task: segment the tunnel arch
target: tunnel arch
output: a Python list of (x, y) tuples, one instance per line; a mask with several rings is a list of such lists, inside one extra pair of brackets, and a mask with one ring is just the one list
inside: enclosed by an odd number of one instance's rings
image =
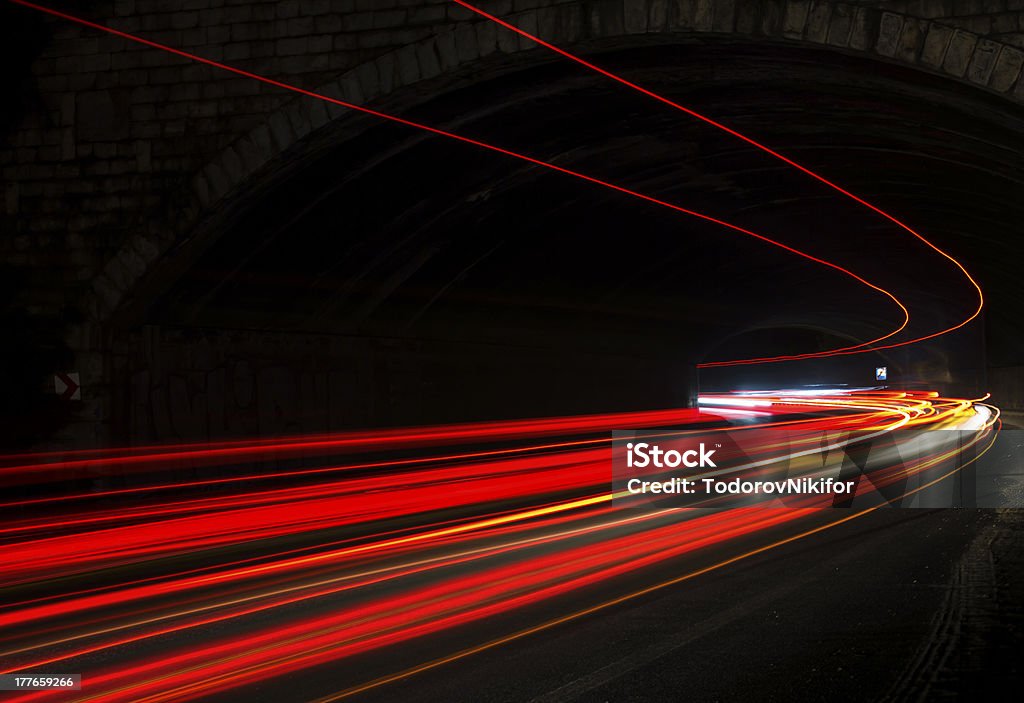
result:
[[(886, 11), (869, 6), (834, 2), (758, 0), (742, 3), (731, 0), (695, 0), (679, 3), (639, 0), (597, 4), (579, 0), (507, 15), (507, 20), (557, 45), (585, 54), (608, 49), (690, 41), (704, 37), (731, 37), (753, 42), (824, 49), (907, 66), (976, 88), (1018, 104), (1024, 103), (1019, 78), (1024, 61), (1024, 52), (1014, 47), (932, 19), (941, 3), (921, 4), (917, 15)], [(216, 232), (248, 186), (279, 172), (275, 164), (316, 136), (316, 132), (353, 122), (347, 110), (299, 95), (215, 157), (194, 176), (191, 203), (183, 210), (176, 240), (155, 240), (145, 232), (133, 235), (107, 264), (85, 308), (94, 322), (107, 323), (130, 301), (135, 287), (160, 268), (160, 260), (169, 250), (177, 255)], [(348, 102), (401, 111), (429, 92), (522, 69), (527, 66), (564, 60), (522, 38), (487, 21), (462, 21), (432, 37), (389, 52), (353, 68), (315, 91)]]
[[(982, 120), (987, 109), (999, 114), (1000, 128), (1022, 132), (1019, 119), (1021, 50), (929, 17), (937, 12), (930, 2), (906, 14), (841, 3), (704, 2), (682, 3), (686, 13), (642, 15), (626, 9), (659, 8), (662, 4), (626, 2), (571, 2), (521, 13), (511, 18), (561, 45), (603, 62), (629, 52), (677, 51), (697, 47), (736, 47), (805, 55), (804, 63), (830, 65), (833, 59), (860, 62), (842, 67), (838, 75), (866, 77), (894, 69), (903, 71), (905, 87), (928, 82), (933, 104), (944, 108), (942, 96), (958, 108), (967, 105)], [(174, 175), (193, 184), (167, 224), (161, 213), (152, 226), (132, 229), (74, 304), (85, 312), (86, 322), (72, 327), (67, 339), (91, 392), (85, 405), (90, 418), (110, 418), (111, 397), (125, 381), (119, 335), (148, 336), (147, 307), (191, 266), (205, 247), (216, 244), (242, 214), (296, 173), (304, 158), (323, 149), (343, 149), (374, 128), (375, 121), (326, 107), (317, 101), (291, 98), (258, 127), (236, 139), (213, 158), (203, 155), (206, 165)], [(324, 92), (401, 114), (457, 92), (510, 79), (526, 71), (553, 68), (598, 82), (586, 71), (537, 48), (462, 15), (454, 14), (437, 35), (394, 50), (331, 79), (321, 87)], [(1004, 328), (1015, 329), (1021, 317), (1014, 310), (1002, 311)], [(979, 187), (972, 195), (999, 205), (1006, 200)], [(974, 213), (1004, 230), (1006, 217)], [(937, 184), (957, 198), (959, 184)], [(1014, 364), (1018, 353), (1013, 345), (1005, 356)], [(630, 91), (610, 83), (609, 88), (628, 96)], [(448, 116), (447, 125), (460, 125), (458, 117)], [(1005, 164), (997, 164), (992, 177), (1002, 174)], [(996, 267), (1008, 257), (993, 254)], [(445, 51), (451, 65), (440, 63)]]
[[(919, 383), (904, 348), (894, 348), (863, 354), (788, 362), (759, 366), (728, 366), (696, 367), (696, 384), (700, 393), (732, 392), (739, 390), (762, 390), (820, 388), (862, 388), (880, 386), (915, 388)], [(809, 352), (859, 345), (886, 331), (878, 326), (877, 321), (867, 318), (860, 320), (859, 330), (851, 331), (849, 314), (842, 321), (842, 326), (832, 326), (807, 314), (783, 317), (769, 316), (715, 340), (705, 348), (701, 363), (733, 358), (744, 358), (750, 348), (762, 349), (768, 354), (786, 354), (794, 345)], [(872, 375), (872, 369), (883, 365), (889, 370), (886, 382), (878, 382)], [(933, 378), (926, 379), (931, 383), (950, 381), (949, 377)], [(920, 368), (920, 362), (915, 360), (913, 368)]]

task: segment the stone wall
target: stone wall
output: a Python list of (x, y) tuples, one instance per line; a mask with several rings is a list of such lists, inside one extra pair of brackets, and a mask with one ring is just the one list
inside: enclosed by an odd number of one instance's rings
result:
[[(113, 418), (115, 440), (141, 444), (172, 441), (194, 441), (230, 437), (261, 437), (315, 433), (354, 427), (425, 425), (459, 421), (524, 417), (541, 406), (553, 414), (589, 413), (597, 409), (630, 409), (641, 396), (655, 408), (686, 405), (689, 380), (684, 369), (585, 351), (572, 354), (469, 343), (240, 331), (206, 332), (148, 327), (121, 346), (115, 362), (116, 377), (126, 381), (116, 387), (123, 396), (115, 406), (123, 416)], [(531, 381), (543, 377), (543, 385)]]
[[(286, 162), (290, 151), (327, 124), (350, 118), (345, 110), (58, 19), (35, 17), (44, 38), (32, 63), (22, 110), (0, 144), (3, 196), (0, 200), (0, 258), (27, 276), (12, 305), (61, 329), (87, 387), (79, 414), (90, 428), (110, 414), (111, 338), (107, 323), (161, 259), (252, 180)], [(462, 78), (517, 53), (530, 61), (555, 60), (547, 52), (445, 0), (105, 0), (75, 6), (90, 20), (358, 104), (382, 104), (395, 95), (444, 91), (447, 78), (461, 71)], [(915, 66), (1022, 103), (1024, 0), (913, 0), (890, 2), (837, 2), (812, 0), (480, 0), (485, 8), (557, 43), (584, 49), (612, 41), (622, 45), (700, 33), (745, 35), (758, 41), (803, 42)]]

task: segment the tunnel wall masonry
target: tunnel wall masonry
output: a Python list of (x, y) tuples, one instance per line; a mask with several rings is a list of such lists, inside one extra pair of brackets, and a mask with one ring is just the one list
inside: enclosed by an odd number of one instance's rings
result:
[[(110, 416), (112, 362), (108, 321), (167, 252), (191, 234), (199, 221), (259, 172), (321, 127), (347, 116), (343, 108), (293, 96), (271, 87), (57, 20), (44, 19), (50, 37), (33, 62), (27, 107), (0, 147), (4, 191), (0, 203), (0, 249), (3, 259), (30, 276), (17, 304), (62, 326), (88, 388), (81, 413), (83, 427)], [(444, 75), (499, 56), (534, 49), (532, 43), (481, 20), (447, 0), (273, 0), (239, 3), (232, 0), (104, 0), (87, 6), (89, 19), (355, 103), (379, 100), (408, 85), (442, 86)], [(914, 65), (1024, 103), (1024, 0), (912, 0), (889, 2), (829, 2), (806, 0), (482, 0), (485, 8), (557, 43), (568, 45), (627, 35), (708, 32), (823, 45)]]

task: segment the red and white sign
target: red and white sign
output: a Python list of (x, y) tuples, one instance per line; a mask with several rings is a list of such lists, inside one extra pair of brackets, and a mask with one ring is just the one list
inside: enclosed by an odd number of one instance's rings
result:
[(76, 372), (56, 373), (54, 379), (55, 393), (64, 400), (81, 400), (80, 374)]

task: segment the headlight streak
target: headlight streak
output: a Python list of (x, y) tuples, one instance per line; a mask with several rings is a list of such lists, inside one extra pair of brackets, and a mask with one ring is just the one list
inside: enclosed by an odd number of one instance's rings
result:
[[(119, 640), (116, 644), (108, 643), (63, 654), (58, 657), (34, 662), (20, 668), (31, 668), (43, 666), (94, 652), (192, 628), (211, 624), (315, 598), (427, 571), (436, 566), (450, 566), (505, 553), (520, 548), (545, 544), (572, 537), (653, 519), (668, 511), (660, 511), (562, 531), (547, 535), (513, 540), (499, 545), (466, 550), (453, 554), (420, 559), (343, 576), (309, 582), (244, 596), (109, 627), (1, 653), (0, 656), (7, 657), (165, 621), (171, 619), (298, 592), (302, 595), (241, 611), (233, 611), (198, 622), (192, 622)], [(504, 530), (511, 533), (537, 528), (536, 524), (526, 525), (515, 525)], [(548, 521), (539, 526), (557, 525), (577, 518), (569, 516)], [(589, 518), (607, 514), (608, 509), (588, 513)], [(310, 593), (304, 592), (324, 586), (333, 586)], [(608, 503), (607, 497), (602, 496), (599, 502)], [(476, 535), (469, 534), (466, 539), (476, 539)], [(486, 536), (502, 533), (494, 530)], [(343, 583), (347, 585), (332, 587)]]
[[(205, 691), (214, 691), (234, 679), (254, 680), (274, 673), (281, 674), (293, 670), (300, 664), (308, 666), (343, 655), (351, 648), (361, 652), (370, 643), (383, 638), (383, 644), (393, 644), (402, 639), (402, 630), (387, 629), (375, 640), (353, 635), (353, 628), (347, 625), (327, 626), (324, 617), (313, 621), (319, 629), (308, 635), (295, 637), (233, 656), (227, 656), (201, 668), (192, 667), (176, 672), (175, 677), (190, 673), (196, 679), (193, 683), (139, 698), (139, 690), (132, 687), (130, 700), (158, 701), (190, 698)], [(798, 510), (778, 511), (751, 509), (758, 517), (756, 524), (738, 526), (725, 520), (703, 536), (681, 543), (675, 533), (662, 539), (656, 534), (647, 533), (641, 542), (625, 542), (629, 546), (618, 547), (616, 542), (599, 545), (585, 550), (578, 556), (562, 553), (511, 572), (550, 575), (572, 571), (571, 558), (591, 566), (591, 559), (601, 552), (606, 560), (610, 555), (612, 564), (597, 575), (576, 577), (570, 585), (576, 588), (700, 546), (709, 540), (713, 543), (727, 537), (738, 536), (807, 514)], [(434, 603), (443, 603), (448, 606), (441, 621), (413, 621), (413, 631), (418, 636), (465, 621), (467, 615), (452, 603), (462, 603), (450, 587), (441, 586), (414, 597), (413, 603), (426, 602), (431, 615), (435, 615)], [(510, 582), (521, 588), (524, 582), (502, 576), (496, 585), (494, 572), (470, 579), (458, 593), (491, 593)], [(489, 600), (474, 613), (477, 619), (518, 603), (526, 596), (516, 596), (510, 601), (502, 591), (501, 605)], [(565, 590), (566, 584), (550, 585), (548, 579), (535, 579), (547, 598)], [(934, 466), (958, 452), (954, 451), (928, 460), (924, 466)], [(953, 474), (956, 470), (905, 494), (910, 495)], [(617, 563), (614, 557), (628, 554), (635, 555), (628, 563)], [(386, 609), (389, 615), (382, 618), (385, 624), (390, 622), (395, 608), (393, 603)], [(725, 514), (734, 520), (748, 509), (738, 509)], [(158, 685), (167, 679), (164, 675), (147, 682)], [(409, 615), (414, 606), (408, 605), (401, 615)], [(343, 631), (347, 637), (340, 642), (335, 635)], [(189, 659), (197, 657), (191, 650), (184, 655)], [(829, 524), (833, 526), (853, 518), (846, 518)], [(290, 648), (295, 653), (279, 656)], [(862, 515), (877, 509), (873, 508), (857, 514)], [(408, 627), (407, 617), (400, 628)], [(258, 660), (245, 664), (252, 656)], [(808, 531), (804, 536), (821, 530)]]
[[(196, 682), (147, 696), (146, 685), (162, 683), (167, 675), (142, 682), (138, 688), (124, 689), (126, 701), (180, 700), (230, 678), (261, 676), (293, 670), (299, 663), (305, 666), (335, 658), (340, 654), (353, 654), (425, 634), (548, 598), (633, 570), (666, 557), (691, 551), (792, 519), (799, 511), (776, 511), (776, 515), (748, 515), (742, 510), (710, 516), (725, 519), (703, 520), (698, 533), (681, 533), (673, 526), (631, 537), (604, 542), (575, 551), (563, 552), (464, 579), (455, 590), (447, 582), (367, 611), (357, 611), (355, 621), (322, 617), (308, 623), (313, 631), (303, 632), (296, 626), (287, 629), (286, 637), (239, 654), (224, 656), (210, 663), (209, 657), (230, 647), (221, 645), (209, 653), (190, 649), (174, 661), (163, 658), (143, 667), (147, 670), (178, 663), (187, 665), (172, 674), (177, 679), (191, 675)], [(532, 587), (541, 589), (528, 595), (520, 591)], [(93, 676), (93, 685), (101, 685), (105, 679)], [(120, 700), (104, 693), (101, 700)], [(286, 657), (279, 656), (290, 649), (292, 653)], [(379, 613), (373, 620), (366, 619), (373, 613)], [(605, 563), (603, 570), (592, 571)], [(88, 695), (83, 701), (97, 699)]]
[[(4, 659), (14, 662), (6, 671), (73, 662), (110, 649), (127, 654), (131, 645), (295, 605), (351, 592), (369, 600), (365, 605), (224, 641), (156, 660), (92, 675), (88, 700), (186, 700), (327, 661), (369, 651), (568, 593), (657, 563), (821, 513), (814, 501), (784, 509), (753, 507), (695, 516), (694, 511), (660, 511), (623, 517), (608, 509), (612, 495), (604, 493), (502, 515), (286, 559), (135, 586), (0, 610)], [(989, 428), (999, 417), (981, 405), (976, 415), (970, 402), (924, 393), (868, 391), (821, 397), (785, 393), (758, 395), (771, 404), (762, 408), (791, 417), (771, 425), (827, 432), (878, 432), (917, 421), (957, 427), (973, 421)], [(940, 451), (893, 470), (873, 473), (871, 491), (942, 464), (957, 455), (960, 448)], [(538, 453), (556, 466), (575, 463), (570, 455), (594, 453), (588, 447)], [(408, 579), (432, 574), (437, 584), (404, 593)], [(451, 569), (475, 563), (473, 575), (452, 580)], [(793, 412), (814, 413), (839, 413), (832, 417), (792, 419)], [(531, 556), (542, 545), (561, 545), (553, 555)], [(399, 589), (398, 595), (371, 597), (375, 588)], [(699, 430), (659, 431), (670, 438)], [(269, 492), (257, 491), (261, 502)], [(779, 452), (767, 443), (763, 450)]]
[[(109, 561), (112, 552), (123, 563), (151, 557), (185, 547), (208, 548), (237, 541), (241, 536), (251, 539), (275, 537), (325, 526), (335, 527), (370, 519), (381, 519), (497, 500), (506, 500), (581, 488), (589, 476), (597, 487), (604, 481), (600, 468), (608, 458), (603, 449), (579, 451), (419, 470), (413, 474), (388, 474), (304, 487), (188, 502), (183, 515), (168, 506), (140, 510), (110, 511), (99, 517), (76, 517), (46, 521), (32, 520), (26, 525), (15, 524), (6, 531), (12, 533), (76, 527), (126, 517), (137, 519), (167, 518), (154, 524), (132, 524), (33, 540), (8, 546), (0, 555), (0, 563), (10, 583), (27, 582), (31, 575), (75, 573), (101, 561)], [(455, 480), (472, 482), (473, 491), (439, 492), (436, 487)], [(870, 404), (862, 409), (901, 413)]]
[[(443, 441), (437, 438), (439, 433), (424, 433), (424, 428), (390, 431), (382, 436), (372, 432), (373, 442), (362, 446), (363, 450), (384, 447), (409, 447), (421, 437), (430, 437), (425, 446), (445, 445), (473, 440), (492, 442), (499, 440), (517, 440), (544, 436), (603, 432), (612, 426), (621, 430), (663, 426), (683, 426), (708, 422), (708, 413), (695, 409), (681, 408), (659, 411), (582, 417), (585, 422), (556, 422), (549, 418), (523, 423), (474, 423), (472, 432), (445, 433)], [(111, 490), (82, 492), (31, 499), (0, 501), (0, 508), (59, 503), (191, 488), (210, 488), (238, 483), (251, 484), (274, 479), (308, 477), (359, 470), (406, 468), (437, 463), (506, 456), (610, 443), (610, 439), (606, 437), (436, 456), (419, 456), (392, 460), (280, 471), (249, 473), (239, 476), (168, 483)], [(154, 455), (131, 456), (126, 449), (108, 450), (117, 453), (115, 466), (127, 472), (134, 473), (172, 468), (200, 457), (211, 464), (232, 460), (263, 461), (268, 455), (279, 459), (305, 455), (314, 444), (319, 452), (352, 451), (349, 440), (304, 439), (283, 443), (276, 439), (269, 449), (244, 447), (224, 456), (216, 448), (208, 453), (192, 447), (182, 452), (171, 446), (155, 448), (160, 461), (153, 462)], [(41, 469), (52, 471), (53, 480), (62, 480), (71, 471), (93, 468), (109, 468), (102, 458), (93, 458), (85, 465), (78, 461), (62, 461), (6, 467), (38, 482), (50, 479), (32, 475)], [(850, 422), (870, 421), (878, 413), (859, 413), (846, 416)], [(802, 420), (787, 420), (784, 424), (821, 422), (814, 418)], [(773, 427), (778, 423), (763, 422), (759, 427)], [(715, 412), (723, 412), (729, 408), (717, 408)], [(13, 455), (24, 461), (25, 455)]]
[[(249, 485), (273, 479), (307, 477), (372, 469), (407, 469), (425, 465), (481, 459), (497, 459), (543, 451), (552, 451), (608, 444), (611, 440), (606, 436), (591, 439), (537, 444), (511, 448), (440, 455), (410, 457), (385, 461), (358, 463), (308, 469), (254, 473), (233, 477), (169, 483), (113, 490), (84, 492), (22, 500), (0, 501), (0, 509), (4, 508), (61, 503), (76, 500), (93, 500), (115, 496), (139, 495), (158, 491), (179, 490), (190, 488), (209, 488), (238, 483)], [(652, 412), (642, 423), (632, 415), (624, 417), (624, 424), (616, 424), (617, 429), (641, 428), (669, 424), (677, 426), (706, 423), (708, 416), (692, 409)], [(481, 423), (481, 431), (474, 439), (491, 442), (501, 439), (517, 440), (546, 434), (524, 426), (514, 436), (503, 432), (486, 433), (487, 423)], [(877, 414), (871, 413), (859, 413), (846, 417), (850, 423), (869, 421)], [(141, 457), (137, 467), (128, 464), (129, 471), (135, 468), (154, 470), (145, 457)], [(784, 424), (789, 427), (796, 423), (820, 422), (814, 418), (800, 421), (788, 420)], [(61, 475), (69, 469), (61, 463), (50, 465)], [(664, 436), (683, 435), (688, 430), (676, 430)], [(613, 417), (603, 418), (602, 429), (606, 429)], [(764, 422), (759, 427), (773, 427), (776, 423)], [(166, 448), (162, 456), (173, 456), (173, 452)], [(193, 501), (181, 501), (180, 505), (191, 506)], [(161, 501), (160, 506), (165, 508), (172, 504)], [(570, 427), (560, 432), (578, 432)], [(396, 435), (397, 440), (406, 441), (402, 435)], [(385, 439), (380, 446), (390, 446)], [(274, 452), (273, 457), (280, 458), (281, 454)]]
[[(69, 641), (99, 634), (107, 634), (111, 632), (159, 621), (184, 614), (190, 614), (228, 605), (233, 605), (250, 599), (246, 598), (239, 600), (234, 600), (223, 603), (205, 606), (205, 607), (186, 611), (179, 613), (122, 625), (98, 632), (51, 642), (23, 649), (4, 652), (0, 652), (0, 656), (9, 656), (44, 647), (65, 643)], [(15, 614), (17, 619), (0, 615), (0, 625), (9, 627), (16, 624), (28, 621), (34, 612), (38, 618), (41, 610), (45, 612), (47, 608), (42, 609), (23, 609)], [(735, 472), (750, 468), (779, 462), (779, 457), (772, 457), (765, 460), (732, 468), (728, 471)], [(165, 593), (169, 591), (174, 592), (180, 592), (187, 590), (187, 586), (181, 583), (162, 586), (159, 590)], [(602, 498), (594, 498), (592, 502), (588, 501), (564, 506), (565, 509), (574, 509), (583, 505), (592, 505), (600, 502)], [(65, 615), (71, 610), (65, 609), (49, 608), (49, 616), (59, 615)], [(248, 613), (238, 613), (206, 621), (200, 624), (207, 624)], [(823, 448), (827, 451), (839, 447), (844, 446), (849, 442), (838, 442)], [(124, 603), (131, 597), (127, 593), (122, 592), (118, 596), (120, 605)], [(291, 590), (303, 589), (308, 586), (302, 586), (295, 589), (286, 589), (274, 592), (274, 595), (291, 592)], [(861, 441), (877, 435), (878, 433), (866, 435), (857, 434), (857, 439)], [(810, 450), (788, 454), (792, 457), (811, 454)], [(154, 634), (164, 634), (182, 629), (181, 627), (176, 627)], [(48, 660), (34, 663), (30, 666), (41, 666), (53, 662)], [(64, 656), (78, 656), (92, 650), (83, 650)], [(623, 524), (637, 520), (632, 518), (626, 521), (616, 522), (611, 524)], [(528, 544), (533, 540), (523, 540), (515, 544)], [(350, 581), (352, 577), (345, 577), (337, 581)], [(709, 476), (719, 472), (713, 472), (708, 474), (701, 474), (701, 476)], [(333, 583), (335, 579), (316, 584)], [(570, 531), (564, 534), (576, 534), (578, 531)], [(325, 593), (319, 593), (310, 597), (317, 597)], [(136, 637), (129, 641), (136, 641), (140, 638)], [(427, 538), (436, 538), (436, 535), (431, 535)], [(817, 452), (823, 451), (819, 446)], [(465, 531), (473, 530), (472, 526)], [(79, 608), (84, 607), (80, 603)], [(246, 612), (255, 612), (255, 610)], [(125, 643), (121, 642), (119, 646)]]
[[(333, 703), (373, 689), (411, 677), (439, 667), (527, 637), (637, 599), (641, 597), (685, 582), (777, 548), (822, 532), (874, 512), (884, 506), (878, 506), (855, 512), (845, 517), (765, 545), (682, 575), (569, 614), (463, 650), (375, 680), (317, 699), (312, 703)], [(975, 457), (967, 461), (957, 469), (911, 491), (905, 495), (911, 495), (944, 481), (979, 460), (995, 443), (995, 432), (991, 442)], [(1002, 425), (996, 416), (992, 424)]]
[[(840, 429), (844, 428), (852, 430), (859, 429), (869, 426), (878, 419), (879, 413), (856, 413), (837, 418), (830, 419), (827, 426), (832, 429)], [(801, 427), (809, 430), (825, 426), (819, 418), (811, 418), (802, 420), (795, 420), (791, 419), (784, 422), (774, 422), (759, 424), (758, 428), (787, 427)], [(669, 438), (683, 436), (695, 431), (689, 430), (656, 433), (656, 436)], [(531, 445), (525, 450), (534, 450), (554, 446), (561, 448), (564, 444), (557, 445)], [(37, 602), (43, 602), (50, 599), (45, 598), (38, 601), (27, 601), (19, 603), (13, 605), (23, 608)], [(294, 475), (301, 478), (307, 477), (308, 471), (295, 471)], [(703, 432), (711, 432), (726, 431), (725, 428), (701, 430)], [(321, 542), (317, 544), (320, 548), (332, 546), (331, 542), (325, 543)], [(106, 589), (89, 589), (81, 593), (99, 592)], [(605, 444), (609, 444), (611, 440), (607, 437), (598, 441)], [(387, 533), (378, 531), (376, 535), (386, 537)], [(227, 565), (240, 565), (249, 559)], [(614, 418), (609, 418), (612, 427), (616, 425)], [(142, 583), (155, 579), (144, 579), (134, 583)], [(288, 553), (278, 551), (279, 555)], [(123, 591), (119, 597), (124, 597)], [(526, 517), (531, 515), (527, 512)]]
[[(360, 452), (385, 447), (389, 450), (413, 448), (419, 451), (427, 447), (470, 443), (475, 440), (490, 441), (603, 432), (612, 420), (623, 429), (688, 423), (698, 421), (690, 408), (638, 412), (476, 423), (354, 432), (336, 432), (331, 434), (241, 442), (212, 443), (149, 447), (137, 454), (130, 448), (41, 453), (40, 457), (54, 459), (50, 462), (36, 461), (27, 464), (0, 466), (0, 476), (12, 477), (25, 476), (36, 482), (46, 479), (37, 475), (43, 471), (69, 472), (101, 467), (130, 471), (141, 468), (148, 470), (194, 462), (205, 465), (261, 460), (271, 455), (277, 458), (310, 457)], [(286, 473), (254, 474), (234, 480), (248, 481), (291, 475)], [(31, 455), (16, 454), (0, 457), (0, 462), (30, 459)], [(376, 468), (393, 465), (397, 462), (380, 462), (355, 468)], [(329, 467), (315, 470), (319, 473), (344, 470), (350, 467)], [(491, 456), (492, 452), (483, 452), (480, 456)], [(493, 454), (515, 450), (500, 450)]]

